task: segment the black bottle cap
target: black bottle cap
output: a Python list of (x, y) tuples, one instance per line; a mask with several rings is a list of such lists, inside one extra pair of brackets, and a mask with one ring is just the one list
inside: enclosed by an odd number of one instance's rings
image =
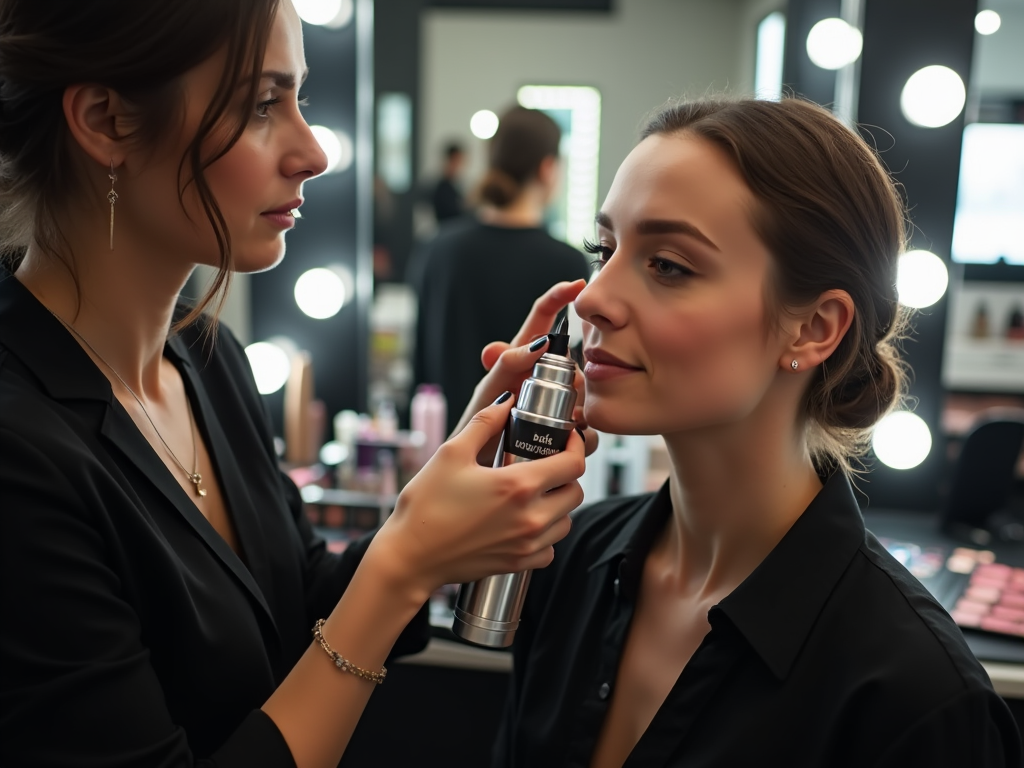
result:
[(563, 356), (568, 356), (569, 346), (568, 324), (567, 319), (563, 317), (556, 330), (548, 335), (549, 343), (547, 354), (553, 354)]

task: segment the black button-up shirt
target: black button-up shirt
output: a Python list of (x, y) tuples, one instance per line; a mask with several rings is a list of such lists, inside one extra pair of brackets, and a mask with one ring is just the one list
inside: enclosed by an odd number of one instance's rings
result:
[[(772, 552), (736, 590), (708, 612), (709, 631), (625, 763), (625, 767), (703, 766), (1019, 766), (1020, 739), (1013, 719), (951, 619), (926, 590), (867, 533), (847, 478), (838, 471)], [(495, 749), (496, 768), (588, 767), (614, 692), (617, 670), (637, 599), (645, 559), (672, 512), (667, 483), (657, 494), (605, 501), (576, 515), (571, 535), (557, 546), (554, 565), (535, 573), (514, 648), (514, 672), (506, 713)]]

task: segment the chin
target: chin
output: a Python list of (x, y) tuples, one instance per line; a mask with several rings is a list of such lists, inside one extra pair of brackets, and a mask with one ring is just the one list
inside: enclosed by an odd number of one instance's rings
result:
[(249, 248), (237, 252), (234, 258), (233, 268), (235, 272), (248, 274), (266, 271), (276, 267), (283, 260), (285, 253), (285, 246), (283, 240), (270, 248), (255, 249)]
[(631, 413), (628, 407), (608, 399), (593, 399), (588, 398), (584, 406), (584, 416), (588, 426), (600, 432), (615, 435), (653, 435), (662, 433), (663, 422), (658, 419), (656, 414)]

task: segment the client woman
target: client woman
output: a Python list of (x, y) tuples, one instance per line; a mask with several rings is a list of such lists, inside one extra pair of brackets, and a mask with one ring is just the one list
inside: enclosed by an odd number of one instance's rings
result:
[[(212, 294), (193, 309), (179, 307), (177, 295), (197, 263), (219, 267), (218, 288), (236, 271), (265, 270), (280, 261), (304, 181), (324, 171), (325, 159), (300, 112), (297, 88), (306, 75), (300, 21), (289, 0), (107, 0), (58, 4), (4, 0), (0, 2), (0, 243), (14, 272), (0, 269), (0, 764), (6, 766), (336, 766), (392, 646), (438, 585), (547, 564), (582, 495), (583, 443), (574, 436), (565, 454), (495, 471), (476, 464), (479, 449), (499, 434), (513, 401), (506, 393), (441, 450), (400, 497), (395, 513), (372, 541), (356, 542), (341, 558), (328, 553), (304, 520), (296, 487), (279, 472), (264, 411), (240, 344), (204, 313)], [(478, 398), (514, 389), (543, 349), (508, 351), (478, 390)], [(540, 335), (583, 285), (563, 284), (539, 301), (522, 335)], [(404, 650), (424, 641), (418, 625)]]
[(711, 101), (671, 105), (648, 122), (641, 141), (621, 166), (599, 216), (594, 245), (602, 269), (574, 303), (585, 324), (586, 418), (591, 426), (614, 434), (662, 434), (672, 462), (670, 479), (657, 494), (603, 502), (577, 515), (572, 534), (557, 546), (553, 567), (535, 574), (516, 643), (513, 683), (494, 765), (520, 768), (654, 766), (1018, 766), (1021, 752), (1014, 722), (950, 617), (865, 529), (851, 488), (850, 465), (876, 421), (900, 401), (904, 378), (895, 348), (904, 320), (894, 288), (897, 259), (904, 247), (906, 220), (894, 185), (866, 144), (826, 111), (802, 101)]

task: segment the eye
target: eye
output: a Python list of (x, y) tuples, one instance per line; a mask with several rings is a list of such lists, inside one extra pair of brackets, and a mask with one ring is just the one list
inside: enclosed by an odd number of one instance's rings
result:
[(692, 277), (696, 274), (694, 271), (672, 260), (655, 256), (650, 259), (650, 265), (653, 273), (656, 278), (665, 279)]
[(256, 106), (255, 112), (258, 117), (263, 118), (268, 117), (269, 109), (274, 105), (280, 103), (280, 98), (272, 98), (259, 102)]
[(588, 240), (584, 239), (583, 250), (598, 257), (590, 262), (590, 267), (597, 269), (604, 265), (610, 259), (614, 252), (614, 249), (602, 243), (594, 243)]

